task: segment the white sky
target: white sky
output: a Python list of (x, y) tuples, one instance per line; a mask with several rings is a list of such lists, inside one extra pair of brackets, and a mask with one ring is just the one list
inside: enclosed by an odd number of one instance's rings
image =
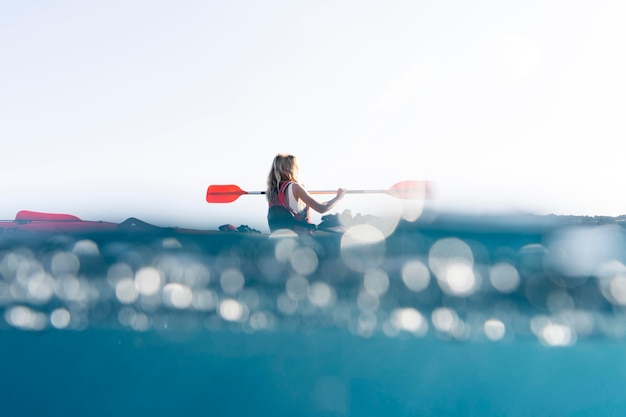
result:
[[(97, 2), (44, 0), (0, 3), (0, 189), (3, 195), (0, 218), (11, 219), (19, 209), (72, 213), (90, 220), (119, 221), (131, 216), (162, 225), (206, 228), (225, 223), (265, 228), (266, 203), (262, 196), (245, 196), (228, 205), (208, 205), (204, 199), (208, 184), (236, 184), (247, 190), (263, 190), (272, 158), (278, 151), (297, 154), (307, 188), (386, 188), (403, 179), (429, 179), (435, 184), (433, 206), (448, 210), (476, 212), (519, 211), (539, 213), (606, 215), (626, 214), (626, 195), (621, 188), (626, 142), (626, 53), (626, 3), (620, 0), (458, 1), (107, 1)], [(348, 196), (335, 210), (368, 211), (359, 196)], [(377, 196), (376, 204), (391, 204), (391, 196)]]

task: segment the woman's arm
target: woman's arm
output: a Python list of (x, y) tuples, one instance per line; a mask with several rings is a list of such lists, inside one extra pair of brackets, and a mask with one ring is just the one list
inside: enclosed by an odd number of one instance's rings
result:
[(319, 202), (315, 199), (298, 183), (293, 183), (292, 188), (294, 197), (301, 200), (311, 208), (316, 211), (320, 213), (325, 213), (331, 209), (343, 198), (345, 194), (345, 190), (341, 188), (338, 189), (335, 197), (328, 201), (324, 202)]

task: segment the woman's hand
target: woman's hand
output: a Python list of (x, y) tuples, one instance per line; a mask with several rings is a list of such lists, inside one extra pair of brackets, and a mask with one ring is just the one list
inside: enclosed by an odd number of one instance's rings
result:
[(293, 192), (295, 197), (301, 200), (311, 208), (316, 211), (320, 213), (325, 213), (331, 209), (345, 196), (346, 190), (342, 188), (339, 188), (335, 197), (328, 201), (324, 202), (319, 202), (315, 199), (304, 189), (302, 185), (298, 183), (294, 183), (292, 186), (293, 188)]

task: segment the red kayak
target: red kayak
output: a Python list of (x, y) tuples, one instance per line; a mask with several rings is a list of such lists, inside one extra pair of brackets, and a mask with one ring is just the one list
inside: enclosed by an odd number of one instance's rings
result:
[(208, 235), (225, 232), (261, 233), (244, 225), (237, 228), (231, 225), (220, 226), (219, 231), (187, 229), (175, 227), (160, 227), (132, 217), (127, 219), (121, 223), (116, 223), (100, 221), (91, 221), (83, 220), (75, 215), (38, 212), (23, 210), (18, 212), (14, 220), (6, 221), (0, 221), (0, 234), (22, 231), (26, 232), (92, 234), (90, 233), (112, 232), (135, 233), (157, 233), (191, 235)]
[(67, 214), (46, 213), (23, 210), (18, 212), (14, 220), (10, 221), (0, 221), (0, 231), (14, 230), (18, 230), (42, 232), (82, 232), (111, 231), (118, 230), (119, 225), (115, 223), (99, 221), (85, 221), (76, 216)]

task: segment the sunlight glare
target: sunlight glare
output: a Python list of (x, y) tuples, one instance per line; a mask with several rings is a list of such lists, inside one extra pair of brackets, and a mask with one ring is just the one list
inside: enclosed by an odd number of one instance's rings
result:
[(484, 324), (484, 330), (485, 334), (489, 340), (494, 341), (499, 341), (504, 337), (506, 332), (506, 328), (503, 322), (497, 319), (488, 319)]
[(394, 309), (391, 313), (391, 322), (396, 329), (403, 331), (410, 332), (417, 336), (422, 336), (426, 334), (428, 330), (428, 323), (422, 314), (416, 309), (408, 307)]
[(311, 284), (309, 288), (308, 298), (312, 305), (320, 308), (324, 308), (334, 304), (336, 297), (335, 291), (331, 286), (324, 282), (318, 281)]
[(151, 267), (144, 267), (139, 269), (135, 275), (135, 284), (138, 292), (142, 295), (150, 296), (158, 293), (161, 287), (162, 279), (160, 271), (155, 268)]
[(244, 314), (244, 307), (239, 301), (232, 299), (224, 299), (220, 304), (219, 312), (222, 318), (227, 321), (239, 321), (243, 318)]
[(192, 305), (193, 298), (193, 294), (190, 288), (184, 285), (177, 283), (167, 283), (163, 288), (163, 301), (165, 305), (179, 309), (186, 309)]
[(372, 225), (364, 224), (350, 227), (344, 234), (341, 239), (341, 258), (348, 267), (357, 272), (364, 272), (370, 269), (378, 267), (382, 261), (385, 253), (385, 238), (381, 231)]

